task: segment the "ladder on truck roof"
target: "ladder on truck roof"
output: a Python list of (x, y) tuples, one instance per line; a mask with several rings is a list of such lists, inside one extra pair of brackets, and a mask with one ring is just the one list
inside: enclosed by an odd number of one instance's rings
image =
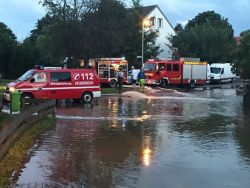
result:
[(121, 61), (126, 59), (124, 58), (98, 58), (98, 60), (107, 61)]

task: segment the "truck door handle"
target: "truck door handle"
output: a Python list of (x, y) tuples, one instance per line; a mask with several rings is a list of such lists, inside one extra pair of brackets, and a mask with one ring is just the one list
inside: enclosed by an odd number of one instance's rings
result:
[(51, 93), (56, 93), (56, 90), (52, 90)]
[(38, 90), (42, 90), (42, 87), (38, 87)]

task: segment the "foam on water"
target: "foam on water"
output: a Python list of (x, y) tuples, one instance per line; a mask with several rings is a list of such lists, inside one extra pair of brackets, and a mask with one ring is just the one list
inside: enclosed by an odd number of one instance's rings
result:
[[(144, 115), (140, 117), (118, 117), (120, 116), (114, 117), (92, 117), (76, 116), (60, 115), (56, 115), (56, 119), (77, 121), (82, 120), (100, 120), (115, 121), (113, 120), (120, 121), (125, 121), (123, 120), (130, 121), (138, 121), (155, 120), (166, 120), (170, 119), (170, 120), (174, 117), (171, 115), (167, 116), (153, 115)], [(183, 117), (175, 115), (175, 119), (180, 119)]]
[(223, 99), (215, 99), (207, 98), (191, 97), (181, 97), (165, 96), (149, 96), (146, 98), (153, 99), (167, 99), (182, 100), (193, 100), (208, 101), (222, 101), (220, 102), (225, 101), (227, 100)]
[(138, 121), (142, 121), (150, 118), (153, 116), (148, 115), (144, 115), (140, 117), (118, 117), (120, 116), (114, 117), (116, 116), (108, 117), (90, 117), (76, 116), (60, 115), (56, 115), (56, 118), (60, 119), (75, 120), (125, 120)]
[[(129, 97), (131, 97), (133, 99), (162, 99), (166, 99), (183, 100), (191, 100), (208, 101), (227, 101), (224, 99), (213, 99), (209, 98), (193, 97), (192, 95), (178, 96), (153, 96), (149, 95), (149, 96), (143, 93), (142, 93), (135, 91), (129, 91), (122, 93), (122, 96)], [(175, 90), (171, 90), (174, 92), (179, 94), (183, 94)]]
[(135, 91), (126, 91), (128, 92), (123, 92), (122, 95), (123, 96), (135, 98), (145, 99), (149, 97), (148, 96), (142, 93)]

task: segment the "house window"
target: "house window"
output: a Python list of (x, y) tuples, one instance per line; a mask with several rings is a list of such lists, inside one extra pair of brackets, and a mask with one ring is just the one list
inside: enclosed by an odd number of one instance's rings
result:
[(155, 17), (151, 17), (150, 20), (150, 24), (153, 28), (155, 25)]
[(158, 18), (158, 27), (161, 28), (163, 27), (163, 19), (162, 18)]

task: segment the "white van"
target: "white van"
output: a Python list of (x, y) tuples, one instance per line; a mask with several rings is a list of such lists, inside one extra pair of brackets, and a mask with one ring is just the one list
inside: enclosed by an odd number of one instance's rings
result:
[(207, 81), (206, 82), (207, 84), (210, 83), (211, 75), (211, 71), (210, 66), (211, 65), (207, 64)]
[(210, 82), (213, 83), (231, 82), (236, 78), (236, 74), (233, 73), (231, 69), (232, 69), (232, 65), (231, 67), (230, 63), (214, 63), (210, 65)]

